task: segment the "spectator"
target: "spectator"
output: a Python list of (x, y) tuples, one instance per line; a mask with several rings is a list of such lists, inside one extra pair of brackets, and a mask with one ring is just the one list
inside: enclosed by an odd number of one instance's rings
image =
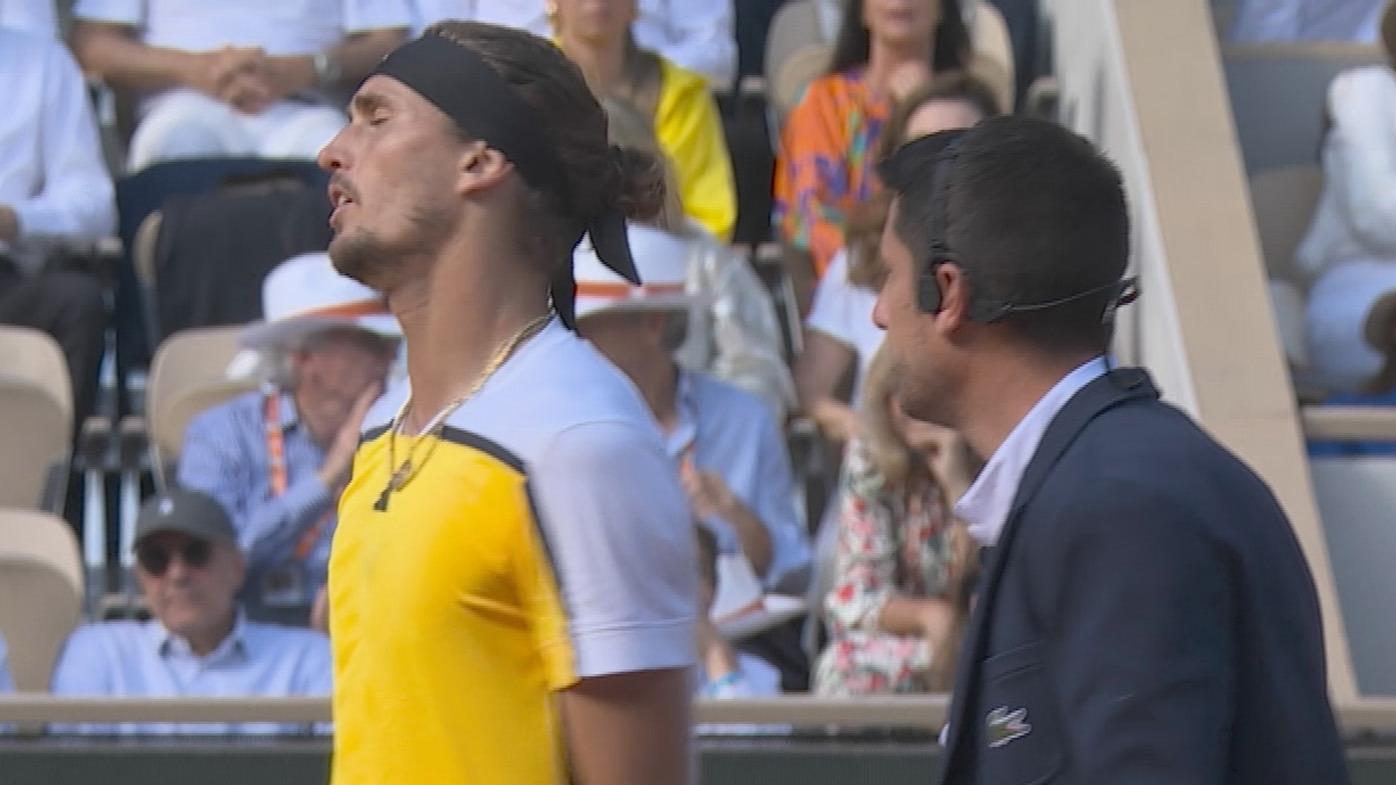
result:
[(736, 221), (736, 194), (731, 162), (715, 100), (701, 77), (638, 45), (630, 27), (635, 15), (635, 0), (557, 0), (556, 11), (557, 42), (570, 59), (579, 66), (596, 96), (614, 96), (629, 102), (652, 120), (656, 137), (673, 166), (673, 183), (685, 212), (719, 238), (729, 239)]
[(758, 398), (706, 375), (684, 370), (675, 363), (672, 352), (683, 343), (688, 311), (701, 300), (685, 293), (685, 250), (682, 240), (657, 229), (632, 224), (627, 233), (643, 286), (633, 287), (603, 265), (586, 243), (576, 253), (578, 331), (626, 374), (640, 390), (665, 435), (668, 452), (675, 461), (695, 515), (715, 533), (722, 554), (743, 553), (768, 589), (789, 581), (803, 586), (810, 560), (809, 543), (794, 506), (793, 483), (788, 454), (780, 431)]
[(873, 155), (894, 102), (937, 73), (964, 67), (970, 54), (970, 39), (960, 11), (961, 0), (915, 0), (906, 3), (889, 0), (849, 0), (828, 73), (812, 83), (786, 122), (775, 178), (776, 216), (786, 245), (812, 262), (814, 275), (821, 277), (844, 242), (843, 231), (847, 213), (876, 190)]
[(1241, 43), (1291, 42), (1304, 41), (1327, 42), (1371, 43), (1377, 41), (1378, 23), (1385, 0), (1235, 0), (1235, 14), (1229, 35), (1231, 41)]
[(50, 333), (63, 348), (71, 377), (77, 424), (94, 411), (105, 321), (102, 287), (88, 275), (53, 269), (54, 256), (65, 247), (90, 243), (111, 234), (116, 222), (113, 188), (104, 164), (83, 76), (64, 46), (52, 37), (0, 29), (0, 75), (7, 86), (5, 119), (0, 119), (0, 324), (30, 327)]
[[(878, 248), (890, 198), (880, 193), (851, 209), (846, 226), (847, 247), (836, 253), (827, 272), (818, 285), (804, 335), (803, 350), (794, 370), (802, 408), (829, 438), (843, 444), (856, 433), (858, 417), (855, 412), (869, 363), (882, 341), (883, 331), (872, 322), (872, 311), (883, 274)], [(935, 79), (897, 104), (877, 148), (876, 159), (884, 159), (906, 141), (943, 130), (968, 127), (999, 112), (993, 91), (973, 76), (958, 71)], [(835, 395), (841, 380), (856, 362), (851, 407)]]
[[(66, 643), (54, 672), (51, 691), (58, 696), (205, 697), (330, 695), (332, 668), (329, 641), (322, 633), (284, 628), (247, 621), (239, 611), (234, 597), (243, 579), (245, 563), (230, 519), (218, 502), (198, 492), (176, 491), (150, 499), (143, 507), (136, 523), (136, 575), (154, 618), (145, 622), (126, 621), (106, 622), (80, 627)], [(122, 734), (289, 733), (297, 728), (264, 724), (230, 725), (146, 724), (57, 726), (54, 733)]]
[[(635, 38), (641, 48), (657, 52), (680, 67), (703, 75), (714, 89), (726, 89), (733, 85), (737, 62), (732, 0), (628, 0)], [(449, 19), (481, 21), (523, 29), (543, 37), (555, 32), (558, 0), (414, 0), (416, 11), (414, 30), (420, 32), (433, 22)]]
[(0, 28), (14, 30), (52, 39), (57, 39), (59, 31), (53, 0), (0, 0)]
[[(1296, 251), (1298, 265), (1313, 278), (1306, 313), (1309, 353), (1318, 380), (1342, 392), (1384, 392), (1396, 386), (1396, 119), (1396, 74), (1390, 64), (1352, 69), (1339, 75), (1328, 89), (1328, 114), (1332, 123), (1323, 148), (1325, 186), (1307, 235)], [(1396, 4), (1392, 4), (1382, 19), (1382, 37), (1388, 58), (1396, 62)]]
[(941, 476), (964, 473), (965, 449), (947, 429), (909, 419), (895, 398), (897, 370), (889, 354), (879, 351), (870, 368), (862, 410), (865, 435), (851, 442), (841, 476), (836, 571), (833, 587), (823, 602), (831, 640), (815, 665), (814, 690), (821, 695), (836, 696), (925, 692), (949, 689), (958, 636), (969, 607), (963, 590), (972, 560), (970, 541), (962, 524), (953, 520)]
[(700, 613), (697, 620), (698, 660), (698, 696), (719, 699), (774, 696), (780, 693), (781, 676), (777, 668), (756, 656), (738, 652), (724, 636), (711, 619), (711, 612), (718, 587), (718, 545), (715, 535), (706, 527), (701, 524), (695, 527), (698, 541)]
[(260, 156), (272, 158), (312, 158), (345, 123), (344, 113), (333, 105), (342, 91), (356, 85), (402, 38), (412, 19), (406, 0), (307, 0), (297, 3), (273, 0), (213, 3), (202, 0), (77, 0), (73, 47), (86, 69), (117, 88), (146, 93), (139, 109), (139, 122), (130, 141), (129, 169), (136, 170), (165, 159), (217, 156)]
[[(688, 266), (687, 291), (706, 297), (706, 307), (691, 310), (688, 338), (674, 356), (682, 366), (706, 372), (761, 397), (770, 408), (777, 423), (783, 423), (794, 400), (794, 386), (784, 357), (782, 332), (768, 290), (743, 257), (691, 219), (685, 219), (673, 189), (667, 192), (671, 202), (657, 222), (659, 227), (686, 240)], [(636, 148), (658, 155), (662, 153), (651, 122), (634, 106), (618, 98), (607, 97), (601, 102), (608, 116), (608, 129), (611, 142), (622, 147)]]
[(179, 484), (211, 495), (228, 511), (247, 559), (250, 579), (241, 596), (251, 618), (305, 625), (318, 590), (324, 586), (337, 499), (347, 483), (365, 412), (380, 395), (401, 332), (376, 293), (336, 272), (325, 253), (298, 256), (275, 269), (264, 282), (265, 322), (248, 327), (242, 341), (256, 354), (267, 382), (262, 392), (247, 394), (200, 415), (188, 426), (178, 468)]

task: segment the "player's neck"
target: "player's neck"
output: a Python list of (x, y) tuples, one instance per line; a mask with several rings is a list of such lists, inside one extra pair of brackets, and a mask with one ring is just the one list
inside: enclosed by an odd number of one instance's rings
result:
[(971, 403), (961, 407), (962, 415), (957, 428), (977, 454), (986, 460), (998, 450), (1017, 426), (1056, 384), (1087, 360), (1089, 356), (1052, 357), (1032, 356), (1006, 348), (1003, 353), (993, 358), (984, 358), (967, 382), (960, 400)]
[(390, 295), (389, 304), (402, 327), (408, 351), (408, 372), (414, 401), (405, 423), (408, 432), (416, 432), (453, 400), (464, 393), (482, 376), (498, 348), (548, 309), (546, 284), (541, 275), (531, 272), (530, 262), (479, 247), (459, 250), (444, 255), (427, 276), (405, 283)]

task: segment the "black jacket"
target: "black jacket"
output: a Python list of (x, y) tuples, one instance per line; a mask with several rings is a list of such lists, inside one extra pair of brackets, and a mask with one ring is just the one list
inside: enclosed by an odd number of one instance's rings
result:
[(1027, 468), (998, 546), (987, 550), (983, 583), (960, 658), (942, 773), (945, 785), (1343, 785), (1349, 781), (1344, 752), (1328, 700), (1323, 641), (1317, 596), (1304, 556), (1282, 510), (1261, 480), (1175, 408), (1163, 404), (1145, 372), (1118, 368), (1079, 391), (1052, 422)]

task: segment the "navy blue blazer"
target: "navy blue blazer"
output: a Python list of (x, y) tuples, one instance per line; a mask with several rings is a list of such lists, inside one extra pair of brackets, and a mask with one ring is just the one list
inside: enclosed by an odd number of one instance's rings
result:
[(1051, 423), (1027, 468), (998, 546), (985, 552), (984, 578), (960, 657), (941, 772), (944, 785), (1344, 785), (1349, 782), (1344, 751), (1327, 696), (1325, 655), (1317, 595), (1305, 558), (1282, 510), (1261, 480), (1179, 411), (1163, 403), (1145, 371), (1117, 368), (1079, 391)]

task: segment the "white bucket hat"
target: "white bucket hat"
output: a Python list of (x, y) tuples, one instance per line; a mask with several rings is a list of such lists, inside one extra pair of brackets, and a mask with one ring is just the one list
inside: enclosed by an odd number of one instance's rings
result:
[(602, 263), (588, 241), (583, 241), (574, 252), (574, 271), (577, 285), (576, 314), (578, 320), (604, 312), (648, 310), (669, 310), (684, 311), (707, 304), (709, 298), (686, 291), (687, 271), (690, 256), (695, 250), (690, 242), (663, 230), (629, 223), (627, 230), (630, 249), (642, 284), (634, 286)]
[(289, 347), (308, 335), (332, 328), (356, 328), (387, 338), (401, 338), (401, 327), (389, 312), (382, 296), (365, 286), (338, 273), (326, 252), (301, 254), (284, 262), (268, 274), (263, 283), (263, 306), (264, 320), (250, 324), (241, 333), (239, 339), (244, 349), (229, 366), (228, 375), (237, 379), (253, 373), (265, 354), (271, 350)]

